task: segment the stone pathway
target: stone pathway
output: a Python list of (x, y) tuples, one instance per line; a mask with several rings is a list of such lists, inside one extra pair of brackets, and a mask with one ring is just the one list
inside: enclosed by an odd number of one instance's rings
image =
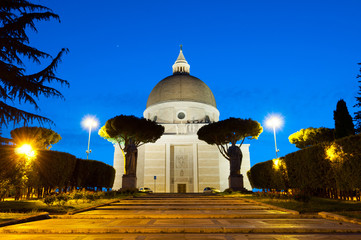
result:
[(154, 194), (147, 197), (124, 200), (89, 211), (72, 215), (66, 215), (52, 216), (52, 219), (38, 221), (14, 225), (0, 228), (0, 239), (116, 239), (132, 239), (139, 240), (162, 239), (188, 239), (192, 240), (209, 239), (225, 240), (276, 239), (361, 239), (361, 225), (323, 219), (316, 216), (304, 216), (293, 213), (295, 212), (278, 209), (237, 198), (225, 198), (216, 196), (196, 195)]

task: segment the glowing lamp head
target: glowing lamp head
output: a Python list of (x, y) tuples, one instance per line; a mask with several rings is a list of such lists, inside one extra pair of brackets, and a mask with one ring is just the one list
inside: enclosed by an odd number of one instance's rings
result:
[(278, 159), (273, 159), (273, 164), (275, 169), (278, 170), (280, 167), (281, 163), (279, 159), (277, 158)]
[(99, 124), (99, 123), (98, 119), (94, 116), (87, 116), (83, 118), (82, 122), (82, 126), (85, 128), (96, 128)]
[(266, 121), (266, 125), (267, 127), (272, 129), (273, 128), (278, 128), (282, 126), (283, 124), (283, 117), (279, 115), (269, 115), (271, 116), (267, 117)]
[(17, 153), (19, 154), (23, 154), (30, 158), (34, 157), (35, 156), (35, 152), (32, 147), (31, 145), (27, 144), (23, 144), (21, 147), (17, 148)]

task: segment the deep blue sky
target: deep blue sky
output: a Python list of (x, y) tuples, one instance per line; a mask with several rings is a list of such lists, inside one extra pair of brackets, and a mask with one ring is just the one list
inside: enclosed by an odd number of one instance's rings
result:
[[(272, 112), (284, 115), (285, 124), (282, 129), (277, 131), (277, 142), (281, 156), (297, 150), (288, 140), (288, 136), (302, 128), (313, 127), (334, 127), (333, 112), (339, 99), (344, 99), (352, 116), (356, 110), (353, 106), (358, 88), (357, 77), (359, 68), (357, 63), (361, 61), (361, 1), (317, 1), (313, 0), (291, 1), (240, 1), (156, 1), (130, 1), (58, 0), (40, 1), (32, 1), (48, 6), (61, 17), (61, 23), (54, 21), (38, 23), (38, 34), (30, 33), (32, 45), (55, 56), (61, 48), (66, 47), (71, 51), (64, 58), (57, 71), (58, 76), (71, 82), (70, 88), (56, 87), (65, 95), (65, 101), (58, 99), (39, 99), (41, 111), (35, 112), (50, 117), (56, 125), (50, 127), (62, 136), (62, 140), (53, 146), (53, 150), (68, 152), (82, 158), (86, 158), (88, 134), (79, 124), (86, 114), (97, 115), (102, 127), (109, 118), (122, 114), (142, 116), (148, 96), (155, 85), (164, 78), (172, 74), (171, 67), (179, 54), (179, 45), (183, 43), (183, 52), (191, 68), (191, 74), (203, 80), (214, 93), (221, 119), (232, 117), (251, 118), (264, 124), (265, 117)], [(250, 141), (251, 165), (275, 157), (273, 132), (266, 129), (258, 139)], [(92, 133), (90, 158), (113, 164), (113, 145), (99, 137), (96, 131)], [(29, 73), (35, 71), (40, 66), (30, 66)], [(33, 108), (20, 106), (34, 112)], [(7, 129), (3, 135), (9, 136)]]

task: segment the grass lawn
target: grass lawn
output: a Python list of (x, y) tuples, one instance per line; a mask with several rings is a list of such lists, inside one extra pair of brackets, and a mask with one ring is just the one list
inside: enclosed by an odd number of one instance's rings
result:
[(255, 200), (261, 202), (280, 207), (297, 211), (303, 214), (316, 214), (323, 211), (327, 212), (331, 212), (337, 214), (349, 217), (361, 219), (361, 202), (349, 201), (345, 201), (313, 197), (307, 202), (302, 202), (294, 200), (278, 199), (272, 199), (264, 197), (260, 197), (249, 194), (240, 194), (234, 193), (227, 196), (240, 197)]
[(72, 211), (89, 207), (105, 203), (112, 201), (112, 199), (100, 199), (90, 202), (79, 200), (77, 202), (74, 200), (70, 200), (63, 205), (59, 205), (55, 204), (49, 206), (45, 204), (42, 200), (28, 200), (12, 201), (8, 201), (0, 202), (0, 212), (20, 213), (39, 212), (48, 212), (51, 214), (65, 214)]
[(69, 212), (90, 207), (106, 203), (113, 201), (118, 199), (100, 199), (90, 202), (79, 200), (77, 202), (74, 200), (70, 200), (63, 205), (54, 204), (50, 206), (46, 205), (42, 200), (36, 200), (6, 201), (0, 202), (0, 222), (6, 221), (23, 217), (36, 214), (42, 212), (48, 212), (51, 214), (65, 214)]
[(41, 200), (22, 200), (18, 201), (10, 200), (0, 201), (0, 222), (11, 220), (36, 214), (42, 212), (47, 212), (52, 215), (61, 214), (65, 214), (74, 211), (90, 207), (107, 203), (114, 201), (135, 196), (142, 196), (147, 194), (141, 193), (137, 193), (130, 195), (122, 195), (118, 194), (112, 197), (108, 198), (104, 198), (98, 199), (94, 201), (89, 201), (85, 199), (73, 200), (68, 200), (65, 204), (61, 205), (57, 204), (59, 202), (56, 202), (52, 205), (47, 205)]
[(361, 211), (342, 211), (340, 212), (333, 212), (336, 214), (348, 217), (353, 218), (361, 219)]

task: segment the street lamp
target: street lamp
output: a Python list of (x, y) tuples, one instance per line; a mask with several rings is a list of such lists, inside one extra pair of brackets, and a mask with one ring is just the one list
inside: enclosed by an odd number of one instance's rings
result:
[(17, 148), (16, 151), (18, 154), (22, 154), (26, 156), (28, 158), (26, 159), (30, 159), (34, 157), (35, 157), (35, 151), (30, 144), (23, 144), (22, 146)]
[(97, 118), (93, 116), (85, 116), (87, 117), (83, 118), (82, 123), (83, 127), (89, 129), (88, 147), (88, 149), (86, 150), (87, 156), (87, 160), (89, 157), (89, 155), (91, 151), (90, 148), (90, 140), (92, 128), (96, 128), (98, 126), (99, 122)]
[(276, 158), (278, 158), (278, 154), (279, 150), (277, 147), (276, 138), (276, 128), (278, 128), (282, 126), (283, 124), (283, 117), (279, 115), (270, 115), (270, 116), (266, 118), (266, 126), (271, 129), (273, 129), (274, 134), (275, 150), (276, 154)]

